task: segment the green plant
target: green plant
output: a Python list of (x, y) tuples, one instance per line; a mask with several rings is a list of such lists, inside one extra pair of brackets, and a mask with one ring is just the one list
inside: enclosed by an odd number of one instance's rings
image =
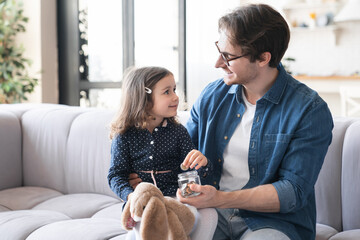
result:
[(20, 102), (23, 100), (27, 100), (26, 94), (33, 92), (35, 87), (38, 83), (38, 79), (30, 77), (26, 69), (31, 65), (31, 60), (23, 57), (24, 49), (22, 45), (18, 46), (15, 41), (15, 37), (18, 33), (27, 31), (24, 24), (28, 22), (28, 17), (23, 16), (23, 6), (21, 2), (14, 0), (0, 0), (0, 103), (15, 103)]

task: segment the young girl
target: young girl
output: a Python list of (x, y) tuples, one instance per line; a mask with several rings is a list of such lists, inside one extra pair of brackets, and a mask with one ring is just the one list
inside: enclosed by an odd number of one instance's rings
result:
[(136, 173), (142, 181), (154, 183), (166, 196), (175, 196), (178, 186), (177, 177), (179, 173), (183, 172), (180, 167), (181, 163), (186, 168), (194, 168), (199, 171), (200, 177), (207, 175), (211, 166), (206, 157), (197, 150), (193, 150), (194, 146), (185, 127), (176, 121), (177, 110), (179, 99), (176, 93), (176, 85), (173, 74), (166, 69), (159, 67), (145, 67), (137, 69), (133, 69), (128, 72), (123, 79), (122, 102), (120, 109), (115, 119), (112, 123), (110, 136), (112, 140), (111, 155), (111, 164), (108, 176), (110, 187), (122, 200), (127, 201), (129, 195), (134, 190), (129, 183), (129, 174)]

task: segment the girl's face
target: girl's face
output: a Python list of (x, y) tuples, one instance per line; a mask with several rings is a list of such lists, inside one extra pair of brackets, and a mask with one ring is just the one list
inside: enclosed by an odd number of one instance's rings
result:
[(152, 108), (148, 112), (149, 114), (157, 119), (161, 120), (165, 118), (173, 117), (177, 115), (177, 110), (179, 102), (179, 99), (176, 93), (176, 84), (173, 75), (169, 74), (158, 82), (154, 86), (151, 93), (153, 104)]

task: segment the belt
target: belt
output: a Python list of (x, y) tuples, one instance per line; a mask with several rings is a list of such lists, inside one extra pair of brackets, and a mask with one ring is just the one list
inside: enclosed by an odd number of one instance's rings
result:
[(154, 175), (156, 174), (160, 174), (167, 173), (171, 172), (171, 170), (160, 171), (152, 170), (150, 171), (138, 171), (141, 172), (146, 173), (150, 173), (153, 181), (154, 185), (157, 186), (156, 180)]

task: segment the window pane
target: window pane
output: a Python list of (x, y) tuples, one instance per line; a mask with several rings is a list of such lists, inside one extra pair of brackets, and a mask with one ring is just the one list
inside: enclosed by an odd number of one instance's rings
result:
[(178, 34), (179, 30), (179, 19), (178, 0), (155, 0), (151, 1), (147, 0), (135, 0), (134, 8), (135, 8), (134, 16), (135, 28), (135, 66), (161, 66), (169, 69), (174, 75), (177, 82), (179, 79), (179, 72), (178, 68), (179, 64), (179, 53), (178, 55), (179, 38)]
[(109, 109), (117, 110), (119, 106), (120, 102), (121, 94), (121, 89), (119, 88), (115, 89), (111, 89), (107, 88), (109, 89), (90, 89), (89, 91), (89, 95), (88, 97), (85, 91), (81, 91), (80, 94), (81, 95), (80, 102), (80, 106), (83, 107), (91, 107)]
[[(80, 22), (79, 27), (82, 35), (81, 38), (85, 38), (87, 41), (81, 41), (80, 54), (83, 53), (86, 63), (80, 67), (79, 71), (87, 73), (87, 66), (88, 68), (88, 75), (87, 77), (90, 82), (107, 82), (105, 81), (111, 82), (120, 81), (122, 76), (122, 1), (114, 0), (107, 0), (105, 5), (103, 1), (87, 0), (79, 0)], [(82, 12), (85, 16), (82, 17)], [(80, 20), (83, 19), (84, 23)]]

